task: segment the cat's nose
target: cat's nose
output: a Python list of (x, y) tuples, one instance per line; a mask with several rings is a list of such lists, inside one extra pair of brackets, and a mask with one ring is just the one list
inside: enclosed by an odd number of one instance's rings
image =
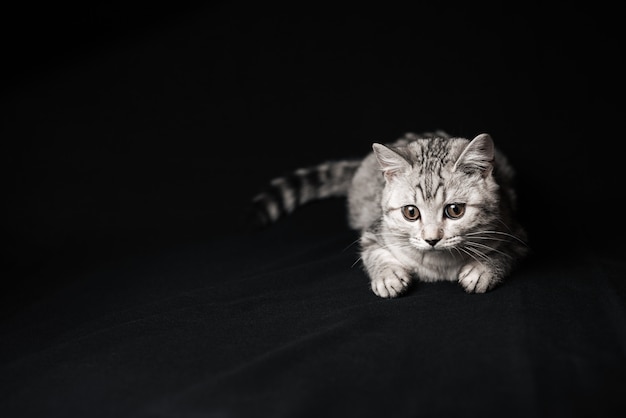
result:
[(440, 240), (441, 239), (425, 239), (426, 242), (430, 245), (434, 247)]

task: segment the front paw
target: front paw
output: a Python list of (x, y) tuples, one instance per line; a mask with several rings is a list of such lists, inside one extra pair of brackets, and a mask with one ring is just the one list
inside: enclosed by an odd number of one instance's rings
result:
[(480, 263), (476, 262), (473, 262), (466, 265), (460, 270), (459, 277), (459, 282), (468, 293), (484, 293), (492, 288), (497, 284), (498, 280), (497, 276), (493, 274), (492, 270)]
[(371, 278), (371, 288), (376, 295), (383, 298), (394, 298), (405, 292), (411, 281), (411, 275), (405, 270), (399, 267), (392, 267), (384, 269)]

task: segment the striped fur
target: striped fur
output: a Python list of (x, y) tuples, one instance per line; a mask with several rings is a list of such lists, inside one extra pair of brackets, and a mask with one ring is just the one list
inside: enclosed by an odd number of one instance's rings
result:
[(363, 159), (332, 162), (298, 170), (287, 176), (274, 179), (267, 190), (255, 197), (254, 202), (263, 224), (271, 223), (309, 201), (335, 196), (347, 196), (349, 226), (361, 232), (360, 259), (369, 277), (372, 291), (380, 297), (396, 297), (404, 293), (415, 278), (424, 281), (448, 280), (458, 282), (468, 293), (480, 293), (490, 290), (504, 279), (527, 252), (525, 231), (515, 218), (515, 192), (512, 186), (513, 170), (503, 154), (496, 150), (489, 134), (479, 135), (471, 141), (464, 138), (454, 138), (442, 131), (418, 135), (409, 133), (389, 145), (373, 144), (373, 151)]
[(301, 168), (288, 175), (273, 179), (264, 191), (256, 195), (253, 199), (257, 224), (266, 225), (274, 222), (294, 211), (298, 207), (314, 200), (346, 196), (353, 176), (360, 164), (360, 160), (343, 160), (327, 162), (313, 167)]

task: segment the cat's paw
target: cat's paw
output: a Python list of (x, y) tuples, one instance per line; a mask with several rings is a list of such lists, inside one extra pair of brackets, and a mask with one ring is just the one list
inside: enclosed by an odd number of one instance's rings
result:
[(410, 273), (399, 267), (385, 268), (379, 275), (371, 279), (371, 288), (376, 295), (383, 298), (394, 298), (405, 292), (411, 281)]
[(471, 262), (466, 265), (460, 270), (459, 277), (459, 282), (468, 293), (484, 293), (494, 287), (497, 283), (498, 279), (489, 268), (478, 262)]

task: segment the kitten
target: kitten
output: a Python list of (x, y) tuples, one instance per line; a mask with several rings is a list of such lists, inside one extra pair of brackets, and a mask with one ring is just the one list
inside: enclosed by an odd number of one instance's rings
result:
[(444, 280), (457, 281), (468, 293), (483, 293), (493, 288), (509, 274), (515, 265), (527, 252), (526, 233), (515, 217), (516, 194), (512, 186), (513, 170), (503, 154), (496, 150), (489, 134), (481, 134), (470, 140), (451, 136), (442, 131), (419, 135), (410, 133), (388, 145), (373, 143), (373, 151), (363, 159), (328, 162), (315, 167), (300, 169), (289, 175), (275, 179), (267, 190), (253, 199), (263, 224), (271, 223), (309, 201), (334, 196), (347, 196), (349, 226), (360, 232), (360, 258), (370, 280), (372, 292), (383, 298), (394, 298), (405, 292), (414, 278), (427, 282)]

